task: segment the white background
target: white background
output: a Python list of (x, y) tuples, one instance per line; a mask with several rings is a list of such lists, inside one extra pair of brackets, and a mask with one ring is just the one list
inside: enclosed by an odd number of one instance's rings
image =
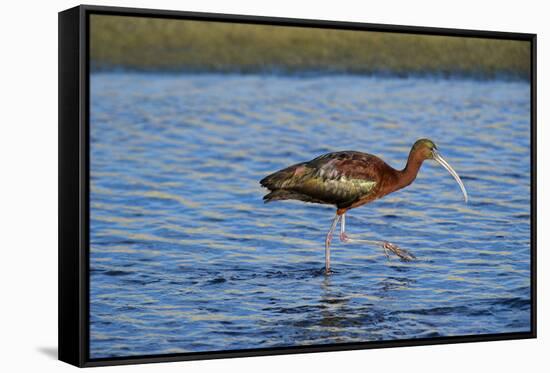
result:
[[(73, 1), (8, 1), (2, 3), (0, 42), (0, 171), (0, 370), (4, 372), (34, 372), (67, 371), (77, 369), (56, 360), (57, 346), (57, 12), (79, 4)], [(548, 120), (550, 60), (550, 23), (544, 1), (484, 1), (456, 0), (452, 2), (413, 0), (314, 1), (282, 0), (277, 1), (215, 0), (157, 1), (90, 1), (95, 4), (258, 15), (476, 29), (538, 33), (538, 217), (539, 319), (537, 340), (512, 341), (341, 352), (145, 365), (108, 368), (112, 371), (132, 371), (241, 372), (317, 371), (322, 372), (356, 371), (387, 372), (473, 372), (480, 371), (519, 372), (537, 372), (549, 367), (548, 318), (547, 286), (549, 261), (545, 251), (549, 238), (549, 194), (543, 194), (549, 178), (548, 172), (550, 140), (543, 124)]]

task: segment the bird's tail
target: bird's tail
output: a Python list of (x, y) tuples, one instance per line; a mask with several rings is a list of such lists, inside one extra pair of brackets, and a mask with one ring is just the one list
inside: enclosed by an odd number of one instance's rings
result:
[(265, 204), (266, 203), (276, 200), (283, 200), (290, 199), (289, 196), (290, 193), (286, 191), (282, 190), (275, 190), (263, 196), (263, 200)]
[(303, 163), (299, 163), (276, 172), (267, 176), (260, 181), (260, 183), (263, 187), (267, 188), (271, 191), (263, 197), (265, 203), (277, 200), (299, 200), (307, 202), (311, 202), (322, 203), (322, 202), (292, 189), (302, 180), (304, 175), (307, 171)]
[(281, 200), (297, 200), (306, 202), (317, 203), (324, 203), (324, 202), (310, 196), (295, 191), (280, 189), (272, 191), (263, 197), (264, 203), (267, 203), (272, 201)]
[(277, 189), (281, 189), (290, 187), (303, 176), (304, 172), (306, 172), (306, 168), (303, 167), (304, 163), (300, 163), (278, 171), (267, 176), (260, 181), (261, 185), (273, 191)]

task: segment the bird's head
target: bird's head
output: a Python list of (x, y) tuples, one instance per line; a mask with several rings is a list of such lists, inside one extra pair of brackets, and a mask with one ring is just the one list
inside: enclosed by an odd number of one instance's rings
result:
[(465, 188), (459, 176), (449, 164), (441, 155), (438, 150), (434, 142), (428, 139), (418, 139), (414, 144), (411, 150), (411, 154), (413, 154), (418, 157), (422, 160), (434, 160), (446, 169), (453, 177), (459, 185), (463, 193), (465, 202), (468, 202), (468, 196)]
[(423, 160), (434, 159), (434, 150), (437, 151), (437, 148), (434, 142), (428, 139), (418, 139), (414, 144), (411, 150), (415, 155)]

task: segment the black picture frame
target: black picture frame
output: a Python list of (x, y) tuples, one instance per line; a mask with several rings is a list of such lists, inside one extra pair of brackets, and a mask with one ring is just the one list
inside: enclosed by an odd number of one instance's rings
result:
[[(536, 34), (501, 32), (346, 22), (204, 13), (160, 10), (81, 5), (59, 13), (59, 171), (59, 245), (58, 249), (59, 271), (59, 360), (81, 367), (224, 358), (334, 351), (424, 345), (536, 338), (537, 315), (536, 310), (536, 113)], [(89, 131), (89, 18), (91, 14), (117, 15), (259, 24), (355, 30), (382, 31), (386, 32), (517, 40), (528, 41), (531, 46), (531, 257), (531, 330), (527, 332), (385, 341), (277, 348), (263, 348), (244, 350), (230, 350), (215, 352), (186, 353), (93, 359), (89, 355)]]

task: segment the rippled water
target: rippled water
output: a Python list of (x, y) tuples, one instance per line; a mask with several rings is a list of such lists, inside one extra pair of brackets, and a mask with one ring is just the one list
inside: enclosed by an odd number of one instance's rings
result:
[[(180, 75), (105, 73), (91, 76), (91, 333), (91, 358), (203, 351), (528, 331), (530, 327), (529, 84), (523, 82), (386, 78), (347, 76), (304, 77), (221, 75)], [(411, 144), (419, 137), (430, 137), (463, 179), (472, 201), (464, 205), (459, 188), (443, 168), (427, 161), (410, 187), (348, 213), (347, 227), (350, 237), (388, 240), (412, 251), (419, 260), (409, 263), (386, 259), (380, 247), (334, 241), (332, 252), (334, 276), (324, 277), (324, 237), (334, 213), (333, 207), (295, 202), (263, 203), (259, 180), (271, 172), (332, 150), (356, 150), (377, 154), (394, 167), (403, 168)]]

